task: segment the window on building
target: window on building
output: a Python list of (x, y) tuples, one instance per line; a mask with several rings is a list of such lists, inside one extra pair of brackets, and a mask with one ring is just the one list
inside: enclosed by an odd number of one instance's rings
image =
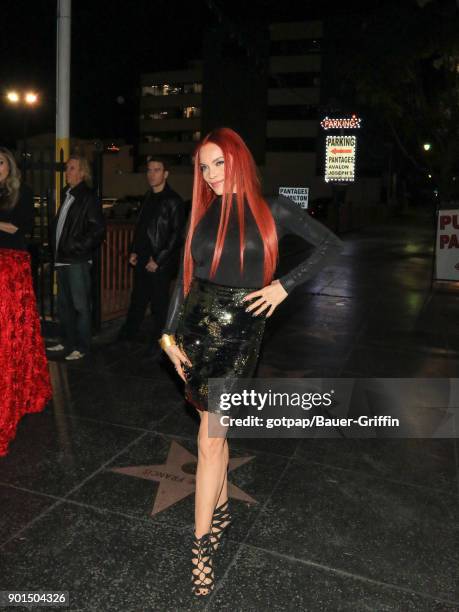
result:
[(270, 55), (303, 55), (311, 53), (319, 53), (321, 50), (322, 39), (300, 39), (296, 40), (270, 41)]
[(185, 94), (193, 93), (198, 94), (202, 93), (202, 83), (185, 83), (183, 86), (183, 90)]
[(177, 132), (159, 132), (154, 134), (144, 134), (144, 138), (146, 142), (160, 143), (163, 142), (180, 142), (180, 134)]
[(163, 86), (164, 90), (164, 95), (178, 95), (183, 93), (183, 87), (180, 85), (165, 85)]
[(143, 86), (142, 89), (142, 95), (145, 96), (157, 96), (164, 95), (163, 91), (163, 87), (160, 85), (154, 85), (150, 86)]
[(171, 84), (163, 83), (165, 84), (160, 84), (142, 87), (142, 95), (145, 96), (150, 96), (148, 95), (156, 96), (175, 95), (183, 93), (183, 88), (181, 85)]
[(201, 136), (201, 132), (199, 131), (190, 132), (186, 131), (188, 132), (182, 132), (181, 134), (181, 138), (182, 142), (191, 142), (191, 141), (195, 142), (200, 140)]
[(169, 108), (165, 110), (155, 109), (155, 110), (143, 112), (140, 116), (140, 120), (159, 120), (172, 119), (195, 118), (199, 118), (201, 115), (201, 107), (181, 107)]
[(147, 116), (148, 119), (156, 119), (154, 120), (163, 119), (167, 119), (169, 116), (169, 111), (158, 111), (150, 113)]
[(142, 87), (142, 96), (161, 96), (170, 95), (189, 94), (202, 93), (202, 83), (193, 83), (177, 84), (163, 83), (161, 84), (156, 84)]
[(201, 107), (189, 106), (188, 107), (184, 107), (183, 112), (183, 117), (186, 118), (196, 118), (201, 116)]
[(151, 143), (158, 143), (163, 142), (164, 139), (162, 134), (144, 134), (142, 138), (144, 142)]

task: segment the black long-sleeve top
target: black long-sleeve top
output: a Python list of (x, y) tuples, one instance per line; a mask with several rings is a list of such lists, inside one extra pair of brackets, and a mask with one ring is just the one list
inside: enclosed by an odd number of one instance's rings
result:
[(11, 223), (19, 229), (14, 233), (10, 233), (0, 230), (0, 248), (19, 250), (27, 250), (25, 236), (33, 231), (34, 211), (33, 192), (27, 185), (21, 184), (18, 200), (15, 206), (10, 209), (4, 209), (0, 208), (0, 222)]
[[(263, 286), (264, 248), (258, 228), (248, 205), (245, 206), (245, 244), (243, 273), (240, 275), (239, 226), (234, 200), (232, 207), (227, 233), (218, 268), (214, 277), (210, 280), (210, 272), (220, 218), (221, 204), (221, 195), (213, 200), (209, 208), (195, 230), (191, 247), (195, 277), (223, 285), (258, 289)], [(301, 237), (315, 248), (311, 255), (279, 279), (287, 293), (300, 284), (306, 281), (331, 262), (341, 252), (343, 243), (336, 235), (288, 198), (283, 195), (266, 198), (275, 222), (278, 240), (288, 234), (294, 234)], [(183, 302), (183, 257), (175, 289), (170, 302), (166, 324), (163, 333), (175, 334), (180, 308)]]

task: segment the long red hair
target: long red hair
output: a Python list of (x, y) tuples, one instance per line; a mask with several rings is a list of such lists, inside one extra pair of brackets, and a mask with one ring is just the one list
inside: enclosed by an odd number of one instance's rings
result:
[[(188, 295), (193, 275), (193, 260), (191, 252), (191, 245), (195, 229), (216, 195), (203, 178), (200, 168), (199, 154), (202, 147), (208, 143), (213, 143), (221, 148), (224, 158), (224, 179), (225, 191), (222, 196), (221, 215), (210, 273), (211, 278), (214, 277), (219, 264), (228, 227), (233, 196), (236, 195), (236, 200), (240, 234), (240, 270), (242, 274), (244, 263), (245, 234), (244, 201), (247, 201), (261, 236), (264, 248), (264, 262), (263, 287), (271, 282), (278, 261), (278, 239), (274, 220), (268, 205), (262, 196), (260, 183), (255, 162), (248, 148), (240, 136), (231, 128), (219, 128), (210, 132), (198, 145), (195, 152), (193, 194), (190, 224), (184, 251), (184, 295)], [(232, 194), (234, 185), (236, 189), (236, 194)]]

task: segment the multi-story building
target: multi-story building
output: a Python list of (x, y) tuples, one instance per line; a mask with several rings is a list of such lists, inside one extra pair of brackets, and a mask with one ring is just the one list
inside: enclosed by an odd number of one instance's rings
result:
[[(186, 197), (190, 197), (192, 188), (191, 155), (202, 134), (217, 125), (233, 126), (246, 139), (259, 165), (265, 193), (276, 193), (280, 187), (309, 187), (311, 199), (332, 195), (332, 186), (324, 182), (323, 169), (325, 152), (323, 131), (320, 126), (322, 108), (328, 106), (327, 98), (333, 97), (333, 84), (328, 83), (328, 91), (324, 88), (326, 75), (322, 70), (327, 61), (336, 64), (337, 58), (325, 51), (326, 28), (322, 20), (271, 23), (268, 33), (259, 31), (256, 38), (228, 36), (228, 31), (223, 27), (209, 35), (210, 47), (219, 49), (219, 54), (205, 54), (204, 62), (192, 62), (187, 69), (142, 75), (140, 110), (140, 136), (137, 168), (141, 170), (148, 155), (157, 154), (166, 157), (173, 168), (171, 177), (174, 187)], [(380, 179), (359, 177), (358, 181), (348, 186), (345, 197), (355, 202), (379, 202)], [(269, 50), (266, 43), (269, 33)]]
[(274, 190), (279, 184), (288, 185), (309, 186), (316, 174), (319, 125), (319, 105), (320, 101), (322, 22), (318, 21), (309, 22), (275, 23), (270, 25), (269, 76), (267, 100), (266, 151), (264, 173), (264, 183), (268, 190)]
[[(318, 21), (272, 24), (269, 28), (270, 48), (269, 48), (267, 89), (256, 99), (251, 100), (251, 104), (258, 106), (262, 117), (267, 117), (264, 162), (261, 167), (266, 191), (276, 190), (279, 185), (309, 185), (316, 172), (317, 158), (317, 137), (319, 129), (319, 115), (322, 23)], [(201, 62), (192, 62), (186, 70), (143, 74), (141, 78), (140, 123), (140, 134), (138, 150), (138, 162), (141, 167), (148, 155), (157, 154), (165, 156), (181, 175), (190, 161), (190, 156), (197, 141), (201, 138), (202, 118), (207, 116), (206, 109), (202, 107), (202, 95), (205, 70)], [(221, 109), (230, 103), (226, 98), (219, 103), (204, 96), (208, 104), (212, 103)], [(238, 92), (233, 88), (233, 97)], [(223, 124), (232, 123), (226, 119)]]
[(158, 72), (142, 74), (141, 79), (140, 115), (138, 154), (138, 160), (140, 167), (150, 155), (161, 155), (173, 166), (190, 165), (190, 157), (196, 143), (201, 137), (202, 81), (202, 63), (197, 62), (190, 62), (189, 68), (182, 70)]

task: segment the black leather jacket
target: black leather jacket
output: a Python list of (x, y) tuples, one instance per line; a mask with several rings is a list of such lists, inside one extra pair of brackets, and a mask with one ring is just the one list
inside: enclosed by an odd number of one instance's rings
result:
[[(50, 243), (55, 262), (64, 263), (76, 263), (90, 260), (94, 250), (103, 242), (105, 234), (105, 221), (100, 203), (96, 195), (83, 181), (69, 191), (76, 198), (68, 210), (58, 245), (58, 250), (56, 254), (56, 230), (59, 217), (62, 211), (62, 207), (60, 207), (50, 227)], [(63, 203), (69, 190), (68, 187), (63, 193)]]
[(181, 246), (182, 246), (185, 221), (185, 212), (182, 198), (166, 183), (165, 187), (160, 193), (161, 197), (158, 203), (158, 209), (147, 227), (147, 234), (151, 247), (151, 253), (154, 260), (160, 267), (177, 264)]

